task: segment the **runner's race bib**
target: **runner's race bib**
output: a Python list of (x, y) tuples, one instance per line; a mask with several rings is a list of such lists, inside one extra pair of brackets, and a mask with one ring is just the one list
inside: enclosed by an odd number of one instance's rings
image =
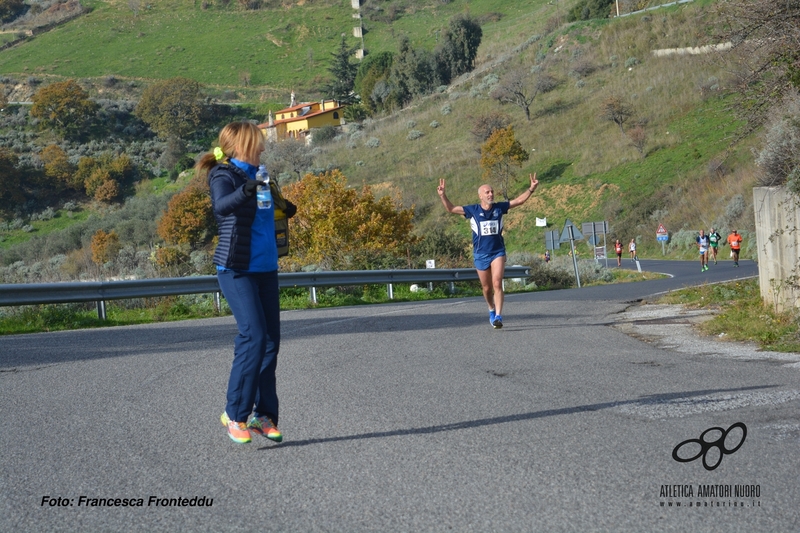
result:
[(480, 231), (482, 236), (493, 235), (497, 235), (499, 232), (499, 226), (498, 221), (491, 220), (489, 221), (480, 221)]

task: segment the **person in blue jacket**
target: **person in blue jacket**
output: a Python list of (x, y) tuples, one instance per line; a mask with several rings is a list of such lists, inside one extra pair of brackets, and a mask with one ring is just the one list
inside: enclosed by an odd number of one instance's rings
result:
[(478, 192), (480, 203), (462, 206), (454, 206), (447, 197), (445, 191), (445, 180), (441, 178), (437, 191), (446, 210), (450, 213), (462, 215), (469, 220), (472, 229), (474, 262), (482, 288), (483, 295), (489, 307), (489, 321), (493, 328), (498, 329), (503, 327), (502, 310), (504, 302), (503, 282), (506, 257), (505, 244), (502, 236), (503, 218), (510, 208), (520, 206), (531, 197), (539, 183), (534, 172), (530, 177), (530, 185), (528, 189), (512, 200), (504, 202), (494, 202), (494, 190), (489, 184), (480, 185)]
[(237, 324), (238, 334), (235, 339), (234, 354), (228, 385), (226, 407), (220, 418), (230, 438), (237, 443), (251, 443), (251, 432), (280, 443), (283, 438), (278, 428), (279, 404), (276, 389), (276, 366), (280, 343), (280, 315), (278, 273), (278, 252), (275, 238), (274, 205), (264, 209), (257, 206), (256, 188), (266, 182), (254, 180), (266, 143), (265, 136), (257, 126), (248, 122), (235, 122), (224, 126), (219, 135), (218, 146), (198, 160), (196, 169), (200, 178), (206, 177), (210, 190), (213, 212), (218, 226), (219, 240), (214, 254), (219, 286), (230, 307)]

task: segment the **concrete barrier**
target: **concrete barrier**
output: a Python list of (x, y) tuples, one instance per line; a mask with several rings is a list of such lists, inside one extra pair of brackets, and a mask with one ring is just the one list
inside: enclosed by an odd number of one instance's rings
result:
[(800, 245), (800, 233), (797, 228), (800, 217), (800, 200), (784, 187), (755, 187), (753, 192), (759, 271), (759, 282), (761, 295), (765, 304), (773, 306), (776, 311), (780, 312), (800, 307), (800, 279), (798, 268)]

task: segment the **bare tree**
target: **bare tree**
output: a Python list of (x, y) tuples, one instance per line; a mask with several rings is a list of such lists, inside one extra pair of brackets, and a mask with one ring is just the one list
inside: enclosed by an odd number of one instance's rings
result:
[(729, 67), (731, 77), (743, 100), (736, 107), (747, 120), (751, 130), (763, 123), (770, 108), (780, 103), (783, 97), (790, 89), (800, 87), (800, 0), (720, 0), (715, 6), (718, 11), (718, 29), (713, 37), (717, 43), (730, 42), (733, 46), (730, 52), (720, 52), (716, 60), (724, 61)]
[(286, 172), (296, 173), (298, 180), (310, 168), (313, 162), (313, 155), (309, 146), (307, 146), (304, 140), (299, 140), (290, 138), (273, 144), (270, 144), (268, 148), (268, 161), (267, 165), (271, 172), (275, 173)]
[(541, 72), (531, 76), (526, 68), (518, 68), (508, 72), (489, 96), (504, 104), (509, 103), (518, 106), (524, 111), (527, 120), (531, 121), (530, 107), (538, 95), (552, 91), (558, 84), (557, 80), (551, 76)]
[(626, 132), (629, 138), (632, 146), (635, 147), (641, 156), (644, 157), (644, 148), (647, 142), (647, 133), (642, 125), (637, 125)]
[(623, 125), (633, 114), (631, 107), (624, 102), (621, 97), (614, 95), (605, 99), (601, 105), (601, 118), (613, 122), (619, 126), (624, 135), (625, 133)]

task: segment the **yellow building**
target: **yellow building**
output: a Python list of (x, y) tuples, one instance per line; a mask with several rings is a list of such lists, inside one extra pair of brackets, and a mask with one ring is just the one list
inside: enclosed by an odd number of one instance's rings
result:
[(291, 96), (292, 106), (275, 112), (274, 119), (270, 111), (268, 123), (259, 125), (269, 142), (279, 142), (288, 138), (305, 139), (311, 136), (311, 130), (327, 125), (340, 126), (345, 124), (343, 113), (344, 107), (333, 100), (324, 100), (317, 102), (310, 102), (295, 104), (294, 92)]

